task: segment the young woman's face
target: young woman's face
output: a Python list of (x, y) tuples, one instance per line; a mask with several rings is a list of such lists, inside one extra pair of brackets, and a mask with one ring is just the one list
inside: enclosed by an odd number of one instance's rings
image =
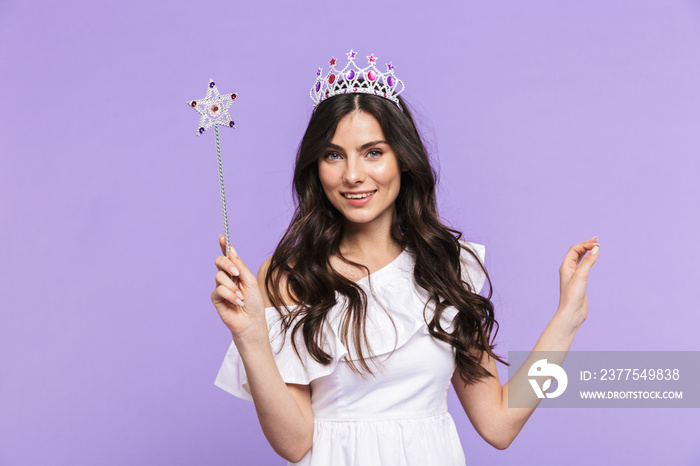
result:
[[(328, 147), (318, 162), (319, 177), (325, 193), (331, 203), (348, 221), (356, 224), (381, 223), (386, 222), (391, 225), (395, 201), (399, 193), (401, 176), (397, 157), (385, 140), (384, 134), (377, 120), (366, 112), (359, 111), (348, 114), (340, 120), (334, 135)], [(355, 197), (359, 194), (369, 196), (364, 198), (347, 198), (350, 194)]]

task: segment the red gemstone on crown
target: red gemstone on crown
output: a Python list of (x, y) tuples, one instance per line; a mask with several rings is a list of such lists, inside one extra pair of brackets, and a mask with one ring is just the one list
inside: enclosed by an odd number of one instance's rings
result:
[(237, 95), (238, 94), (233, 93), (235, 94), (231, 94), (231, 99), (234, 100), (236, 99)]
[(191, 102), (191, 105), (192, 107), (196, 107), (197, 105), (196, 101), (192, 101), (194, 102)]
[(329, 84), (333, 84), (334, 83), (336, 78), (335, 74), (331, 74), (328, 79)]

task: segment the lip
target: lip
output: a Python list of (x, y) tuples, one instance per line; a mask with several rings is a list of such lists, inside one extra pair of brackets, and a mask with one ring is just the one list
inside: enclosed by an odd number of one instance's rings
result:
[(350, 194), (373, 193), (373, 194), (364, 198), (356, 199), (351, 199), (344, 196), (342, 197), (352, 206), (359, 207), (364, 205), (368, 203), (374, 197), (375, 189), (371, 191), (363, 191), (344, 193), (342, 194)]
[(346, 192), (342, 192), (340, 193), (344, 195), (347, 194), (359, 194), (370, 193), (375, 191), (377, 190), (365, 190), (367, 191), (362, 191)]

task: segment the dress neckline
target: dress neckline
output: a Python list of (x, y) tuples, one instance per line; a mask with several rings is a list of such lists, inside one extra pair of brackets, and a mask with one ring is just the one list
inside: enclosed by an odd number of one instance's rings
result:
[[(409, 250), (407, 245), (398, 256), (386, 265), (364, 277), (360, 278), (360, 279), (352, 282), (359, 285), (363, 284), (371, 278), (372, 283), (376, 283), (377, 279), (384, 276), (397, 266), (403, 259), (408, 254)], [(296, 304), (294, 305), (287, 305), (288, 308), (293, 309), (300, 305)], [(274, 306), (264, 308), (267, 310), (277, 310)]]
[(379, 269), (371, 273), (367, 276), (362, 277), (358, 280), (354, 281), (355, 284), (358, 284), (371, 278), (375, 279), (379, 276), (383, 275), (390, 271), (408, 251), (408, 247), (404, 247), (402, 251), (397, 257), (387, 264)]

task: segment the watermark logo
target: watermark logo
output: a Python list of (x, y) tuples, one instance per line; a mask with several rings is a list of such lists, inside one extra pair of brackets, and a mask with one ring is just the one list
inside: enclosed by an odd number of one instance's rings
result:
[(509, 408), (638, 408), (700, 408), (700, 351), (508, 351), (508, 404)]
[[(532, 364), (528, 371), (529, 381), (537, 397), (541, 399), (546, 397), (549, 398), (555, 398), (561, 395), (565, 391), (568, 384), (568, 378), (566, 372), (559, 365), (552, 363), (548, 363), (546, 359), (541, 359)], [(557, 389), (551, 393), (545, 393), (551, 386), (553, 378), (557, 380)], [(541, 388), (536, 378), (531, 377), (547, 377)]]

